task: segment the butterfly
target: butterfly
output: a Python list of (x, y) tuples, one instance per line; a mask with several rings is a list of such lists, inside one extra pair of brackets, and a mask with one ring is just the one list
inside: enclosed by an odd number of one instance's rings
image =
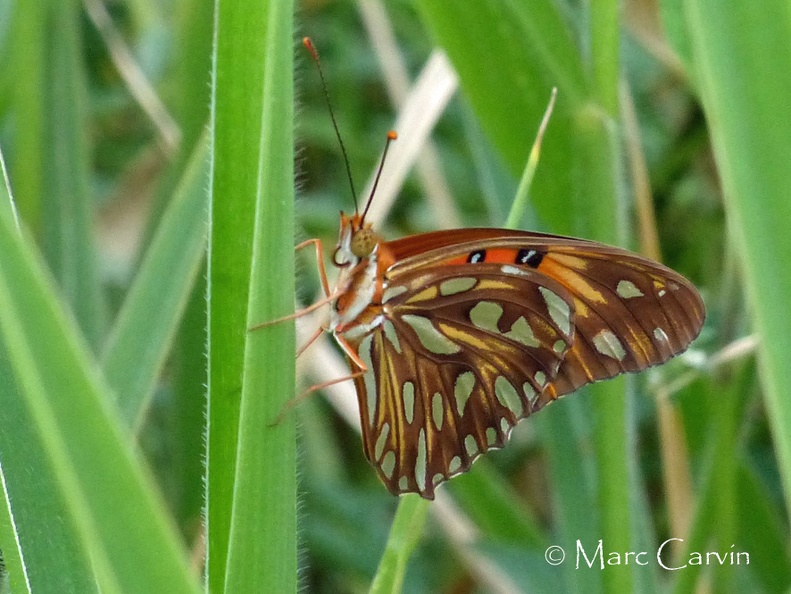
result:
[[(349, 360), (357, 393), (364, 453), (391, 494), (416, 493), (431, 500), (439, 484), (466, 471), (482, 453), (504, 446), (517, 422), (585, 384), (657, 365), (684, 351), (701, 331), (705, 316), (704, 304), (696, 288), (683, 276), (660, 264), (626, 250), (583, 239), (506, 229), (476, 228), (430, 232), (385, 242), (365, 220), (377, 183), (364, 210), (341, 215), (339, 239), (331, 260), (340, 271), (334, 291), (329, 288), (319, 239), (302, 243), (316, 248), (325, 298), (303, 312), (331, 302), (330, 330)], [(328, 95), (315, 49), (307, 38), (303, 41), (316, 62), (328, 102)]]
[(430, 232), (385, 242), (360, 215), (341, 215), (339, 240), (331, 260), (340, 270), (337, 286), (331, 293), (332, 313), (329, 328), (350, 361), (357, 393), (365, 454), (391, 494), (415, 493), (432, 500), (437, 485), (469, 469), (473, 461), (488, 450), (504, 447), (516, 422), (585, 384), (657, 365), (684, 351), (700, 333), (706, 310), (697, 289), (683, 276), (658, 263), (622, 249), (587, 240), (533, 232), (480, 228)]

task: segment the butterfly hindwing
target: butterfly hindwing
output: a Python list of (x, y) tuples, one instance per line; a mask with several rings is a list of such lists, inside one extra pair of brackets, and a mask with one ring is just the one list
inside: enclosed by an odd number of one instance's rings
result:
[(418, 491), (424, 497), (432, 498), (435, 485), (466, 470), (480, 453), (505, 445), (512, 426), (532, 412), (541, 392), (553, 380), (573, 339), (574, 320), (570, 294), (555, 280), (527, 269), (504, 275), (498, 264), (477, 265), (471, 277), (469, 265), (433, 267), (398, 276), (398, 284), (391, 284), (384, 297), (384, 323), (354, 346), (369, 371), (357, 381), (366, 454), (393, 493)]

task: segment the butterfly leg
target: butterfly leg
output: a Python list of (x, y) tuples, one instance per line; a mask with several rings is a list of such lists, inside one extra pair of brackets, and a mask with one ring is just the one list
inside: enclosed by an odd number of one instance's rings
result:
[(311, 245), (314, 247), (318, 270), (322, 286), (325, 296), (329, 297), (331, 293), (324, 263), (324, 254), (323, 245), (320, 239), (316, 238), (312, 238), (300, 243), (295, 248), (295, 252)]
[(331, 302), (338, 296), (334, 294), (330, 294), (323, 298), (304, 308), (299, 310), (294, 313), (254, 325), (248, 328), (248, 331), (252, 331), (291, 320), (298, 319)]
[[(340, 335), (335, 335), (336, 340), (348, 358), (353, 369), (350, 374), (332, 380), (328, 380), (311, 386), (302, 394), (289, 403), (289, 408), (295, 401), (299, 401), (305, 396), (313, 392), (335, 384), (354, 379), (363, 375), (368, 371), (368, 368), (355, 351), (353, 347)], [(298, 356), (311, 344), (318, 338), (325, 329), (320, 328), (313, 335), (303, 348), (299, 351)], [(356, 366), (356, 371), (353, 370)]]
[(326, 328), (322, 326), (319, 326), (310, 337), (297, 351), (296, 357), (299, 358), (326, 330)]
[[(291, 314), (251, 326), (247, 331), (252, 331), (302, 317), (323, 306), (333, 301), (337, 295), (330, 290), (323, 257), (323, 245), (320, 239), (315, 238), (304, 241), (295, 247), (295, 252), (311, 245), (315, 248), (318, 269), (323, 291), (325, 296), (321, 299), (306, 307)], [(305, 349), (316, 338), (314, 337), (301, 351)]]
[(358, 371), (351, 374), (347, 379), (361, 375), (368, 371), (367, 365), (362, 361), (357, 353), (350, 343), (340, 334), (334, 334), (336, 341), (353, 365), (357, 367)]
[[(335, 337), (339, 345), (347, 356), (353, 368), (358, 368), (348, 375), (325, 381), (312, 385), (299, 395), (285, 403), (274, 422), (269, 425), (274, 426), (281, 422), (287, 412), (306, 398), (313, 393), (324, 388), (360, 377), (367, 373), (368, 369), (364, 363), (359, 357), (352, 346), (340, 335), (336, 335)], [(300, 354), (310, 344), (316, 340), (323, 330), (321, 327), (300, 351)]]
[[(351, 380), (361, 376), (369, 370), (359, 358), (352, 347), (343, 338), (338, 336), (337, 339), (341, 347), (350, 359), (354, 365), (358, 366), (358, 370), (342, 377), (328, 380), (312, 385), (303, 392), (297, 396), (285, 403), (274, 422), (269, 425), (274, 426), (279, 425), (287, 413), (295, 406), (303, 401), (309, 396), (315, 392), (336, 384)], [(311, 344), (320, 336), (324, 329), (320, 327), (313, 335), (309, 341), (299, 351), (298, 356)]]
[(270, 428), (280, 424), (287, 413), (293, 408), (315, 392), (336, 384), (351, 380), (364, 374), (366, 371), (359, 371), (349, 375), (315, 384), (311, 386), (299, 395), (288, 401), (284, 405), (273, 422), (269, 424)]

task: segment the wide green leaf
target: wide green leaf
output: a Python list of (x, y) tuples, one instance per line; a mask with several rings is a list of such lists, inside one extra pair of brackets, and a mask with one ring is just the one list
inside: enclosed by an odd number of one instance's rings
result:
[[(64, 313), (33, 245), (16, 231), (14, 221), (5, 208), (0, 213), (0, 334), (5, 344), (17, 387), (45, 456), (37, 462), (52, 474), (69, 514), (67, 519), (80, 539), (73, 545), (83, 549), (91, 560), (98, 584), (105, 592), (137, 592), (146, 591), (195, 592), (195, 585), (187, 570), (184, 553), (153, 489), (118, 421), (109, 391), (72, 319)], [(46, 530), (46, 522), (59, 520), (42, 514), (42, 530)], [(20, 472), (30, 472), (31, 468), (16, 468)], [(14, 432), (13, 425), (3, 431)]]
[(287, 416), (278, 423), (278, 414), (294, 392), (294, 323), (281, 323), (249, 333), (251, 326), (291, 313), (294, 301), (293, 202), (293, 4), (274, 0), (217, 4), (212, 114), (213, 160), (208, 289), (209, 325), (208, 582), (211, 592), (245, 593), (255, 591), (296, 592), (296, 441), (294, 416)]
[(759, 357), (760, 373), (783, 481), (787, 508), (791, 511), (791, 403), (787, 397), (787, 388), (791, 383), (791, 322), (786, 306), (791, 289), (791, 269), (780, 264), (791, 259), (791, 235), (787, 231), (791, 215), (791, 170), (788, 159), (791, 119), (787, 100), (791, 93), (791, 78), (782, 75), (791, 59), (791, 9), (786, 1), (772, 0), (762, 3), (760, 11), (747, 4), (724, 4), (711, 0), (695, 0), (684, 5), (694, 61), (694, 72), (711, 132), (719, 171), (723, 185), (730, 230), (741, 260), (746, 290), (752, 310), (754, 326), (759, 336)]
[[(3, 504), (0, 508), (0, 544), (9, 581), (14, 592), (53, 592), (64, 589), (89, 593), (96, 590), (89, 560), (83, 548), (75, 545), (79, 540), (75, 527), (70, 521), (65, 501), (60, 495), (55, 478), (49, 467), (41, 462), (46, 456), (32, 419), (17, 385), (4, 341), (0, 339), (0, 393), (3, 397), (0, 413), (0, 425), (6, 429), (0, 432), (0, 457), (2, 461)], [(0, 185), (0, 208), (18, 224), (12, 195), (5, 172), (5, 162), (0, 152), (0, 165), (4, 177)]]

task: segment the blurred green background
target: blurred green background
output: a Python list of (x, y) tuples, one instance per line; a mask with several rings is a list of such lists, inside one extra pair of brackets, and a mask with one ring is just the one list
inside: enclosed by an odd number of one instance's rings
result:
[[(295, 243), (314, 236), (333, 247), (340, 210), (353, 210), (343, 162), (314, 66), (298, 40), (308, 34), (319, 51), (358, 192), (371, 174), (412, 84), (432, 56), (443, 50), (458, 75), (458, 86), (423, 149), (379, 229), (386, 239), (451, 226), (503, 226), (552, 86), (560, 90), (521, 227), (614, 242), (658, 259), (691, 279), (703, 294), (709, 315), (701, 335), (688, 352), (656, 370), (584, 388), (520, 424), (509, 444), (439, 490), (444, 497), (406, 532), (417, 543), (402, 577), (406, 592), (787, 592), (791, 583), (787, 514), (791, 503), (791, 318), (786, 311), (791, 285), (791, 78), (791, 8), (779, 0), (761, 6), (710, 1), (492, 0), (470, 3), (424, 0), (298, 1), (293, 25), (267, 2), (238, 2), (230, 11), (269, 14), (269, 29), (224, 32), (239, 39), (293, 39), (294, 72), (267, 58), (231, 72), (213, 54), (215, 6), (210, 0), (52, 0), (36, 3), (0, 0), (0, 143), (23, 235), (17, 235), (9, 199), (3, 196), (0, 263), (0, 454), (7, 504), (0, 519), (0, 541), (7, 569), (3, 588), (19, 591), (195, 591), (196, 577), (207, 577), (213, 592), (245, 591), (221, 562), (224, 544), (209, 540), (209, 570), (201, 570), (206, 548), (201, 527), (205, 485), (224, 477), (214, 504), (229, 510), (242, 466), (232, 467), (207, 452), (206, 420), (243, 389), (206, 397), (207, 359), (232, 359), (207, 332), (207, 279), (210, 295), (225, 270), (206, 271), (206, 221), (221, 221), (222, 123), (233, 120), (233, 102), (216, 89), (232, 89), (261, 112), (274, 85), (294, 80), (294, 120), (280, 123), (294, 133)], [(313, 396), (288, 414), (297, 427), (297, 493), (286, 504), (296, 516), (291, 558), (272, 557), (274, 564), (299, 564), (291, 578), (260, 585), (265, 591), (358, 592), (398, 588), (401, 565), (381, 558), (386, 546), (399, 549), (398, 535), (388, 538), (398, 501), (387, 493), (364, 458), (359, 437), (331, 400)], [(321, 295), (312, 252), (297, 254), (297, 298), (307, 304)], [(256, 525), (261, 541), (237, 544), (252, 564), (271, 554), (266, 543), (283, 542), (282, 526)], [(332, 363), (318, 349), (305, 352), (297, 393), (320, 380)], [(557, 566), (544, 557), (551, 544), (563, 547), (567, 558)], [(398, 128), (398, 146), (419, 133), (417, 123)], [(212, 225), (212, 250), (235, 238)], [(588, 568), (577, 547), (592, 557), (601, 540), (601, 556)], [(263, 233), (285, 224), (269, 215)], [(222, 437), (235, 446), (236, 426)], [(268, 291), (291, 278), (265, 282)], [(276, 445), (259, 464), (279, 456)]]

